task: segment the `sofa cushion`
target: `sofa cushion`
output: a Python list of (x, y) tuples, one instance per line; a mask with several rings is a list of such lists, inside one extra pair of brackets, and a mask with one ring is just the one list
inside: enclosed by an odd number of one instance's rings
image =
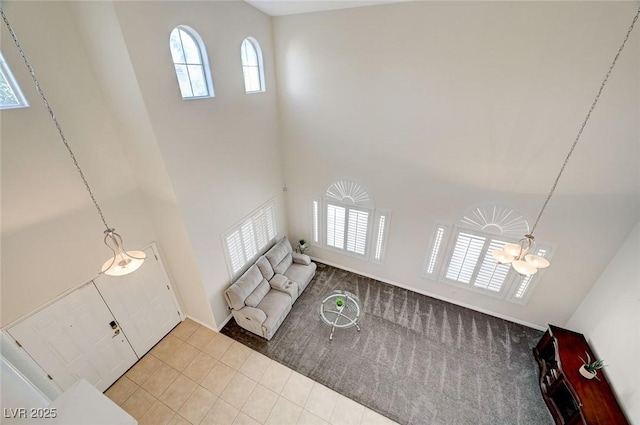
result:
[(299, 288), (299, 295), (303, 292), (315, 274), (316, 267), (317, 267), (315, 263), (311, 263), (308, 265), (304, 265), (293, 263), (284, 274), (284, 275), (292, 281), (297, 283)]
[(266, 320), (261, 324), (265, 330), (265, 338), (270, 339), (283, 321), (291, 308), (292, 302), (291, 298), (287, 293), (276, 290), (272, 290), (265, 296), (257, 308), (266, 313)]
[(288, 269), (292, 262), (292, 248), (287, 238), (283, 236), (265, 255), (266, 257), (273, 268), (274, 272), (278, 274), (283, 274)]
[(274, 272), (272, 267), (271, 265), (265, 256), (260, 256), (256, 262), (256, 264), (260, 270), (264, 278), (269, 281), (274, 276)]
[(227, 299), (227, 301), (232, 309), (239, 309), (244, 307), (246, 298), (255, 290), (262, 281), (263, 277), (258, 267), (254, 264), (225, 292)]
[(270, 284), (268, 283), (266, 279), (262, 279), (262, 280), (256, 288), (245, 300), (245, 305), (252, 307), (256, 307), (270, 290), (271, 288)]

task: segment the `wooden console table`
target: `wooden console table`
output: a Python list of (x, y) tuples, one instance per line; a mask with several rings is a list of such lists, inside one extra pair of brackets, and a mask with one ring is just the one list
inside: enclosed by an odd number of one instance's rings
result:
[(604, 373), (600, 370), (596, 378), (589, 380), (581, 376), (578, 370), (582, 365), (587, 352), (592, 359), (596, 358), (582, 334), (551, 325), (533, 350), (533, 354), (540, 367), (540, 378), (539, 382), (542, 396), (557, 424), (564, 424), (568, 425), (581, 424), (624, 425), (629, 423), (618, 403)]

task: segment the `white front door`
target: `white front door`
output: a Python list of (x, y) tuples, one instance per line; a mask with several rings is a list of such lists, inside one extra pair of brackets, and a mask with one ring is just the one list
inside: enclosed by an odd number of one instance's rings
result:
[(58, 300), (40, 311), (8, 329), (8, 332), (49, 375), (64, 390), (82, 377), (101, 391), (105, 390), (132, 366), (138, 358), (123, 333), (117, 326), (114, 318), (93, 283), (89, 283)]
[(137, 355), (141, 357), (158, 342), (182, 320), (180, 308), (167, 276), (158, 256), (152, 246), (145, 250), (147, 258), (141, 267), (135, 272), (128, 275), (118, 276), (101, 275), (94, 280), (95, 284), (114, 315)]

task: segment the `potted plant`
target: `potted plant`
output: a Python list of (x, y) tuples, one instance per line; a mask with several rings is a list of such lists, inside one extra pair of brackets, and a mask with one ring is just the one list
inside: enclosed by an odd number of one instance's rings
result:
[(586, 351), (585, 353), (587, 357), (587, 361), (581, 358), (583, 360), (583, 364), (580, 368), (579, 371), (582, 376), (588, 379), (592, 379), (597, 376), (597, 371), (602, 368), (606, 366), (603, 362), (603, 360), (596, 360), (592, 361), (589, 354)]
[(302, 254), (304, 254), (306, 250), (307, 251), (309, 247), (305, 239), (303, 238), (299, 240), (298, 245), (298, 252)]

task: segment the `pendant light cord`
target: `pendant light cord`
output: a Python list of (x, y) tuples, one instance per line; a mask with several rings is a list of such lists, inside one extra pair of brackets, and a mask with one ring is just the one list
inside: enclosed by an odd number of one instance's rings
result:
[(72, 160), (84, 184), (86, 189), (89, 194), (94, 205), (99, 214), (102, 221), (107, 230), (107, 231), (112, 230), (108, 225), (103, 213), (94, 195), (82, 170), (81, 169), (75, 156), (53, 111), (37, 79), (33, 68), (27, 59), (25, 54), (21, 46), (13, 29), (8, 21), (3, 9), (0, 6), (0, 13), (15, 44), (35, 84), (36, 89), (47, 109)]
[(566, 158), (541, 209), (529, 234), (533, 235), (536, 227), (549, 201), (553, 195), (559, 180), (574, 150), (591, 115), (612, 72), (620, 55), (624, 48), (629, 37), (640, 14), (640, 9), (639, 7), (633, 20), (619, 49), (612, 62), (584, 120), (578, 132)]

